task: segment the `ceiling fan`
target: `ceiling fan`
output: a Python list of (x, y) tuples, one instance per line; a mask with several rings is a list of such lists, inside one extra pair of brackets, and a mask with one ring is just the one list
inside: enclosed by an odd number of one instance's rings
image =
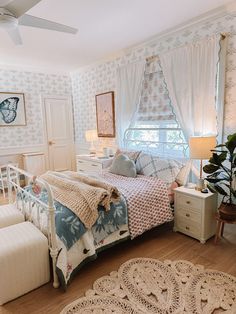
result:
[(5, 29), (13, 41), (17, 45), (21, 45), (22, 41), (18, 26), (21, 25), (39, 28), (68, 33), (77, 34), (77, 29), (61, 24), (57, 23), (44, 19), (25, 14), (29, 10), (42, 0), (0, 0), (0, 29)]

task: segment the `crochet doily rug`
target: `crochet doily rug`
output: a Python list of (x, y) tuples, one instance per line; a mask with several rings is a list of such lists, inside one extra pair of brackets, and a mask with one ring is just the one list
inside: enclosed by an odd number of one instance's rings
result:
[(221, 313), (228, 314), (236, 314), (236, 278), (225, 273), (214, 270), (209, 270), (200, 265), (196, 265), (184, 260), (162, 262), (155, 259), (145, 258), (137, 258), (129, 260), (120, 266), (119, 270), (107, 276), (103, 276), (94, 282), (93, 289), (86, 292), (85, 296), (78, 299), (64, 308), (61, 314), (72, 314), (76, 313), (91, 314), (108, 314), (112, 313), (123, 314), (129, 313), (136, 314), (160, 313), (167, 314), (167, 313), (176, 314), (190, 313), (215, 314)]

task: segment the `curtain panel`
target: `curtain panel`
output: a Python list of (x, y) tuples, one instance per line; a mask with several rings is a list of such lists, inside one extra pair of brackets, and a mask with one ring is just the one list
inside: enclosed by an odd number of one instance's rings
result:
[(198, 42), (183, 46), (160, 55), (160, 60), (171, 101), (177, 119), (181, 126), (187, 141), (191, 135), (192, 136), (217, 135), (217, 129), (216, 94), (216, 86), (217, 70), (220, 46), (220, 35), (215, 35)]
[(117, 73), (117, 101), (116, 112), (118, 133), (118, 139), (117, 137), (119, 147), (124, 147), (124, 136), (126, 129), (130, 126), (136, 115), (141, 93), (142, 88), (142, 84), (144, 76), (145, 66), (145, 60), (138, 62), (134, 63), (118, 68)]

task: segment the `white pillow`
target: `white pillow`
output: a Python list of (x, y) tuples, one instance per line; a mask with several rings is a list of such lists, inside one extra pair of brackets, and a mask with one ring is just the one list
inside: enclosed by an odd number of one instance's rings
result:
[(181, 168), (177, 176), (176, 177), (175, 181), (181, 186), (185, 186), (186, 185), (188, 181), (188, 177), (191, 169), (191, 162), (192, 161), (188, 160), (185, 165)]
[(157, 177), (168, 184), (169, 185), (176, 180), (176, 178), (184, 164), (176, 160), (170, 159), (163, 159), (159, 157), (144, 153), (141, 153), (138, 158), (136, 164), (137, 172), (144, 175)]

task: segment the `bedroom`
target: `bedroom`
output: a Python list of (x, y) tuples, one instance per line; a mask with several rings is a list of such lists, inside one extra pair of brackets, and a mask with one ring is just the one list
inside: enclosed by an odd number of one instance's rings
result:
[[(30, 2), (34, 3), (31, 9), (24, 11), (29, 15), (57, 22), (78, 29), (77, 33), (68, 34), (19, 25), (23, 45), (14, 45), (12, 40), (5, 31), (1, 29), (0, 58), (1, 125), (0, 130), (0, 166), (10, 162), (35, 175), (40, 175), (47, 170), (79, 170), (79, 174), (104, 167), (112, 161), (112, 157), (102, 159), (82, 156), (95, 150), (98, 155), (113, 155), (118, 147), (125, 146), (129, 149), (163, 155), (167, 159), (189, 158), (188, 142), (183, 134), (200, 135), (218, 135), (218, 143), (225, 143), (227, 136), (236, 132), (236, 90), (235, 85), (236, 65), (236, 7), (235, 2), (221, 0), (197, 1), (178, 0), (173, 11), (173, 1), (132, 1), (128, 4), (124, 1), (70, 1), (44, 0), (40, 1), (25, 1), (25, 5)], [(52, 280), (45, 285), (14, 300), (11, 294), (11, 287), (5, 299), (11, 301), (0, 307), (0, 313), (59, 313), (63, 308), (84, 295), (87, 290), (91, 289), (95, 281), (113, 271), (117, 271), (122, 264), (133, 258), (151, 258), (159, 260), (184, 260), (236, 276), (235, 259), (236, 229), (234, 224), (225, 224), (224, 238), (219, 239), (215, 245), (211, 230), (209, 232), (210, 239), (200, 239), (204, 244), (182, 232), (173, 232), (173, 222), (155, 228), (132, 240), (123, 242), (99, 254), (97, 260), (84, 266), (73, 279), (64, 293), (63, 288), (53, 289)], [(219, 68), (213, 66), (218, 78), (217, 84), (217, 120), (210, 112), (212, 103), (207, 103), (206, 84), (209, 84), (207, 75), (201, 78), (200, 82), (196, 82), (204, 91), (199, 109), (200, 122), (211, 129), (203, 134), (193, 131), (195, 124), (189, 120), (175, 122), (177, 117), (182, 118), (169, 98), (173, 98), (173, 91), (170, 87), (171, 79), (164, 68), (164, 57), (179, 52), (181, 48), (204, 44), (204, 41), (215, 36), (219, 54), (219, 41), (221, 44)], [(97, 123), (99, 101), (104, 100), (103, 93), (108, 97), (108, 101), (116, 111), (108, 133), (104, 132), (103, 115)], [(18, 114), (19, 123), (8, 125), (3, 119), (7, 104), (4, 99), (18, 96), (22, 115)], [(177, 198), (181, 200), (191, 197), (191, 192), (197, 194), (204, 207), (211, 194), (204, 194), (189, 188), (175, 193)], [(133, 66), (138, 66), (134, 69), (132, 95), (127, 96), (127, 79), (124, 72)], [(199, 176), (199, 162), (194, 160), (193, 175), (187, 177), (188, 182)], [(123, 106), (122, 99), (126, 99), (139, 95), (138, 109), (135, 102), (129, 101), (129, 106)], [(178, 78), (179, 87), (189, 88), (184, 75)], [(0, 204), (7, 203), (7, 188), (5, 198), (1, 189)], [(54, 132), (60, 135), (68, 134), (64, 141), (59, 141)], [(5, 295), (4, 287), (6, 283), (0, 279), (0, 291)], [(154, 105), (148, 106), (147, 97), (154, 97)], [(1, 7), (15, 1), (0, 0)], [(202, 69), (200, 59), (194, 65)], [(210, 97), (214, 98), (216, 94), (215, 88)], [(146, 95), (145, 85), (151, 95)], [(217, 65), (218, 60), (210, 58)], [(211, 221), (216, 225), (215, 216)], [(68, 263), (68, 273), (72, 266)], [(224, 49), (228, 50), (224, 57)]]

